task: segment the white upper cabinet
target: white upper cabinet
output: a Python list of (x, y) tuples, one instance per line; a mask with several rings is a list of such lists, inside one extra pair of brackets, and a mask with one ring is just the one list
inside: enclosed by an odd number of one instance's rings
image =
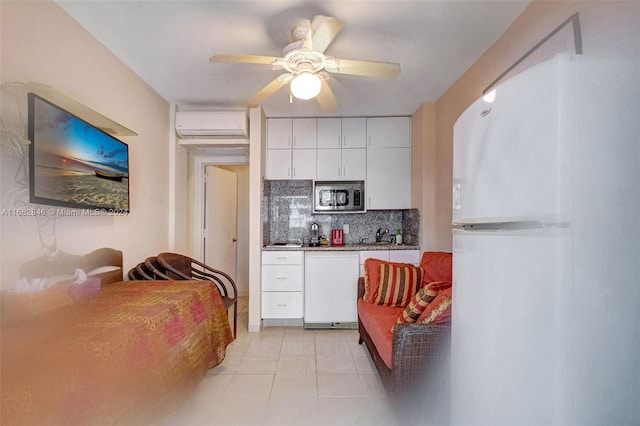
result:
[(292, 179), (292, 149), (268, 149), (267, 154), (265, 176), (266, 179), (282, 180), (283, 179)]
[(332, 149), (317, 149), (317, 161), (316, 180), (365, 180), (366, 174), (366, 148), (352, 149), (343, 149), (336, 148)]
[(336, 148), (332, 149), (317, 149), (317, 161), (316, 180), (338, 180), (341, 178), (342, 170), (342, 156), (340, 148)]
[(341, 148), (342, 141), (341, 120), (340, 118), (317, 118), (317, 148), (322, 149)]
[(411, 207), (411, 150), (410, 117), (377, 117), (375, 118), (367, 118), (367, 172), (366, 187), (367, 209), (407, 209)]
[(292, 149), (316, 149), (316, 132), (317, 120), (314, 118), (304, 118), (300, 119), (292, 119), (292, 140), (293, 142)]
[(291, 179), (308, 179), (313, 180), (316, 176), (316, 149), (292, 149), (292, 172)]
[(367, 149), (367, 172), (366, 187), (367, 209), (407, 209), (411, 207), (411, 171), (410, 148), (388, 148), (384, 149)]
[(316, 148), (316, 118), (293, 119), (289, 118), (275, 118), (267, 120), (267, 149), (301, 149)]
[(410, 148), (411, 144), (410, 129), (410, 117), (377, 117), (373, 118), (367, 118), (367, 128), (368, 148)]
[(280, 118), (278, 119), (271, 119), (267, 120), (267, 149), (292, 149), (292, 119), (286, 118)]
[(366, 180), (366, 154), (367, 156), (366, 148), (356, 148), (352, 149), (341, 149), (342, 157), (342, 171), (341, 180)]
[(297, 119), (283, 118), (267, 119), (267, 155), (265, 179), (315, 179), (316, 171), (316, 118)]
[(366, 118), (318, 118), (317, 122), (318, 140), (317, 171), (316, 180), (364, 180), (366, 176)]
[(366, 148), (366, 144), (367, 118), (317, 118), (317, 146), (319, 149), (330, 148)]
[(341, 118), (342, 138), (342, 148), (366, 148), (367, 138), (366, 140), (367, 128), (367, 118)]

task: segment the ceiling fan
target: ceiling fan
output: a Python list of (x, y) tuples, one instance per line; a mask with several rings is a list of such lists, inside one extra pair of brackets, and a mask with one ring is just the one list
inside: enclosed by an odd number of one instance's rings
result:
[(304, 19), (294, 26), (290, 35), (290, 43), (285, 46), (280, 57), (234, 54), (223, 54), (211, 56), (210, 62), (248, 63), (272, 65), (274, 70), (282, 69), (286, 71), (263, 88), (247, 102), (251, 107), (259, 104), (290, 82), (291, 95), (301, 99), (311, 99), (315, 97), (323, 110), (332, 111), (338, 109), (338, 102), (327, 82), (330, 74), (345, 74), (392, 80), (400, 73), (400, 65), (396, 63), (341, 59), (325, 55), (324, 52), (341, 30), (344, 24), (336, 18), (317, 14), (312, 21)]

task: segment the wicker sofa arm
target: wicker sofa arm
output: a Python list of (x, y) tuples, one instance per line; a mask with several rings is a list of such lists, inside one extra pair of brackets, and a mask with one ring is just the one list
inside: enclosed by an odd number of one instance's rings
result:
[(421, 381), (432, 375), (442, 367), (442, 361), (448, 352), (450, 333), (450, 324), (439, 325), (407, 323), (402, 323), (395, 326), (392, 338), (392, 359), (393, 365), (392, 369), (394, 378), (395, 386), (402, 387), (413, 381), (419, 376)]

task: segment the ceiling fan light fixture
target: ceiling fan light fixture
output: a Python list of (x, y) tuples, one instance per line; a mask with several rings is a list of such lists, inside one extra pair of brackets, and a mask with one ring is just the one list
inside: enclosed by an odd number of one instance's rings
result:
[(321, 87), (321, 80), (317, 75), (309, 72), (302, 72), (295, 77), (291, 82), (290, 86), (291, 92), (296, 98), (304, 100), (312, 99), (320, 93)]

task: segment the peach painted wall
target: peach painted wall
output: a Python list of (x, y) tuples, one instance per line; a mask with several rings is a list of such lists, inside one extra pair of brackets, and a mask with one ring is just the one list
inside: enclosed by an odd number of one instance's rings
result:
[(421, 200), (422, 222), (422, 249), (452, 251), (452, 241), (450, 227), (451, 217), (453, 124), (464, 110), (479, 97), (488, 85), (519, 58), (560, 24), (576, 12), (580, 14), (584, 53), (617, 56), (638, 55), (640, 48), (638, 43), (640, 39), (639, 28), (640, 2), (592, 1), (533, 1), (505, 32), (465, 73), (436, 103), (435, 115), (426, 115), (419, 108), (413, 119), (420, 117), (427, 124), (435, 117), (435, 150), (429, 136), (423, 140), (422, 159), (424, 164), (434, 167), (431, 155), (436, 154), (435, 171), (421, 173), (423, 179), (432, 179), (435, 174), (435, 182), (423, 184), (423, 188), (433, 185), (435, 193), (435, 201), (432, 205), (429, 199), (423, 195)]
[[(1, 61), (0, 76), (3, 83), (15, 81), (32, 81), (48, 85), (65, 95), (136, 132), (138, 136), (120, 137), (129, 146), (130, 168), (130, 215), (121, 217), (60, 217), (54, 222), (58, 248), (66, 253), (80, 254), (105, 246), (123, 250), (126, 270), (147, 257), (169, 248), (169, 198), (168, 194), (169, 146), (169, 104), (130, 69), (95, 39), (52, 1), (33, 2), (0, 2), (1, 34)], [(30, 222), (21, 223), (12, 217), (1, 217), (1, 242), (2, 288), (13, 288), (20, 264), (43, 254), (38, 235)], [(15, 161), (7, 157), (4, 146), (2, 152), (3, 207), (12, 207), (5, 204), (5, 192), (12, 188)], [(15, 114), (12, 95), (2, 90), (3, 114)], [(18, 124), (16, 132), (25, 132)]]
[(437, 210), (436, 195), (437, 169), (437, 154), (435, 118), (436, 103), (423, 103), (412, 116), (411, 125), (412, 148), (411, 153), (411, 195), (412, 207), (420, 209), (421, 219), (420, 248), (424, 251), (438, 250), (435, 243), (436, 227), (435, 215), (431, 213)]

